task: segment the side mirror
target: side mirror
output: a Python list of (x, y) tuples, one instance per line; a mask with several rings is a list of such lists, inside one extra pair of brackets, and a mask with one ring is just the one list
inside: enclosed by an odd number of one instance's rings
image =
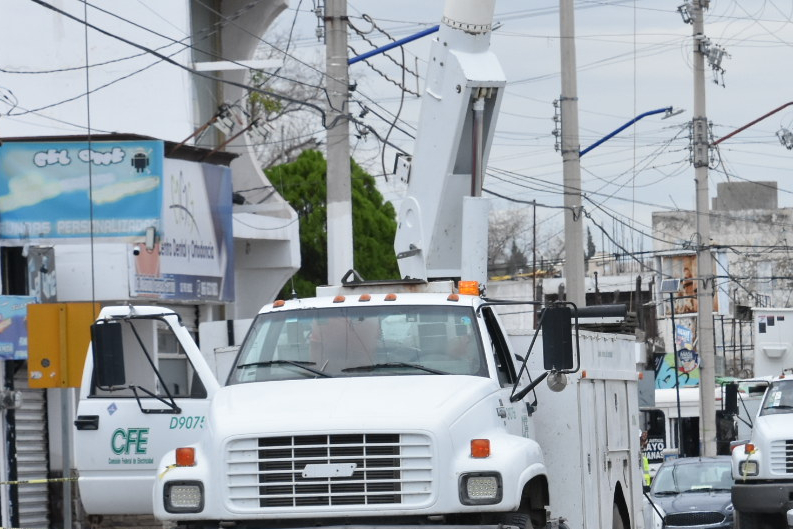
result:
[(542, 321), (543, 354), (544, 364), (544, 369), (548, 371), (555, 371), (570, 370), (574, 368), (572, 326), (571, 322), (572, 312), (569, 307), (548, 307), (543, 310)]
[(729, 383), (724, 386), (725, 393), (724, 400), (724, 410), (727, 415), (733, 416), (739, 414), (738, 401), (738, 385), (735, 383)]
[(105, 388), (121, 386), (125, 385), (125, 372), (121, 322), (110, 320), (101, 320), (94, 323), (91, 327), (92, 349), (93, 355), (95, 384), (100, 387)]

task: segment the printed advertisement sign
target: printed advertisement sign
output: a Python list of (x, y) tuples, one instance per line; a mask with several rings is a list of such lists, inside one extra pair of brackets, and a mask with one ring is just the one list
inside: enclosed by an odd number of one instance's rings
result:
[(36, 302), (36, 298), (31, 296), (0, 296), (0, 360), (22, 360), (27, 359), (28, 354), (27, 311), (27, 305)]
[(167, 300), (214, 301), (234, 301), (233, 270), (233, 242), (231, 208), (232, 182), (229, 167), (165, 158), (161, 217), (162, 223), (153, 247), (148, 249), (139, 244), (140, 251), (131, 268), (131, 296)]
[(142, 236), (149, 226), (159, 227), (160, 205), (162, 201), (162, 177), (163, 145), (162, 141), (97, 141), (89, 142), (7, 142), (0, 146), (0, 245), (19, 245), (31, 242), (49, 244), (74, 239), (96, 238), (126, 240)]
[[(696, 336), (695, 330), (685, 324), (676, 324), (675, 329), (674, 346), (677, 356), (677, 377), (680, 387), (698, 386), (700, 381), (699, 356), (694, 347)], [(671, 353), (657, 355), (655, 360), (656, 366), (656, 389), (675, 388), (675, 355)]]

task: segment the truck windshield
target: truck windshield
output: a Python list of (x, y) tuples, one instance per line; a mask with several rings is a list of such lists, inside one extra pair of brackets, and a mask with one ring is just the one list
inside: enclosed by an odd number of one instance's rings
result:
[(339, 307), (285, 311), (260, 314), (255, 320), (238, 356), (235, 367), (230, 371), (229, 384), (262, 381), (327, 377), (344, 377), (449, 374), (487, 376), (487, 369), (473, 309), (468, 307), (394, 305), (390, 306)]
[(793, 379), (789, 380), (780, 380), (771, 384), (766, 393), (761, 409), (760, 415), (793, 413)]

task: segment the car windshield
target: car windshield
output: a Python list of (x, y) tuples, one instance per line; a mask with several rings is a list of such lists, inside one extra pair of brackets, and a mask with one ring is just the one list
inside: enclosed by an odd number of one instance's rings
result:
[(760, 415), (776, 414), (793, 413), (793, 379), (791, 380), (782, 380), (772, 383), (765, 395), (761, 409)]
[(444, 375), (449, 374), (487, 376), (487, 370), (473, 308), (463, 306), (394, 306), (366, 306), (287, 310), (260, 314), (255, 320), (238, 356), (229, 378), (229, 384), (261, 381), (326, 377), (391, 376), (398, 375)]
[(730, 491), (733, 484), (731, 472), (731, 463), (729, 458), (723, 459), (699, 459), (695, 461), (687, 460), (680, 460), (661, 466), (653, 480), (651, 490), (654, 495), (674, 494), (692, 492)]

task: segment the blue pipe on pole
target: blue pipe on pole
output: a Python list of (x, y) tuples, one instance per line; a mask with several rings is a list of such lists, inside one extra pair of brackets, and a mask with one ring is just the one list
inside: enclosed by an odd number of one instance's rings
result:
[(658, 109), (646, 112), (637, 116), (614, 131), (596, 142), (590, 146), (580, 151), (578, 156), (580, 157), (616, 135), (631, 125), (643, 118), (652, 115), (664, 112), (671, 112), (672, 107), (666, 107), (664, 108)]
[(401, 39), (370, 51), (361, 55), (348, 59), (348, 65), (350, 65), (373, 56), (384, 52), (435, 32), (439, 30), (439, 24), (410, 36)]

